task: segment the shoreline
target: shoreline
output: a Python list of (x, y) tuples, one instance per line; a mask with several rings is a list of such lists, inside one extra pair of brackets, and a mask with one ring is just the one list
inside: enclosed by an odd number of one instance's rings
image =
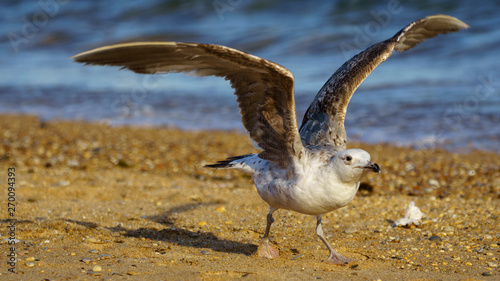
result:
[[(240, 129), (199, 129), (201, 128), (194, 129), (184, 128), (172, 125), (139, 124), (133, 123), (112, 123), (94, 120), (76, 119), (54, 118), (47, 120), (42, 120), (39, 116), (29, 114), (1, 112), (0, 114), (0, 118), (34, 118), (38, 119), (40, 123), (79, 123), (98, 126), (98, 127), (109, 128), (151, 129), (162, 130), (169, 130), (185, 132), (206, 132), (227, 133), (232, 134), (234, 133), (248, 137), (247, 133), (242, 126)], [(432, 144), (428, 145), (412, 144), (408, 145), (404, 144), (393, 143), (385, 141), (377, 142), (367, 142), (359, 140), (357, 137), (353, 137), (353, 139), (348, 141), (348, 145), (366, 145), (370, 146), (381, 145), (388, 147), (402, 148), (406, 148), (414, 150), (441, 150), (446, 151), (452, 154), (466, 154), (478, 152), (481, 153), (490, 153), (500, 155), (500, 150), (475, 148), (472, 142), (464, 146), (453, 146), (453, 148), (447, 148), (445, 144)]]
[[(354, 201), (345, 208), (326, 214), (323, 220), (325, 233), (335, 249), (358, 262), (348, 266), (333, 266), (322, 262), (328, 252), (314, 234), (314, 221), (311, 217), (284, 210), (277, 211), (270, 238), (280, 248), (280, 257), (273, 260), (262, 260), (253, 255), (264, 231), (267, 206), (258, 196), (250, 176), (236, 171), (206, 169), (201, 166), (232, 156), (256, 152), (247, 136), (233, 132), (211, 131), (184, 131), (179, 129), (118, 126), (72, 121), (41, 122), (33, 116), (0, 115), (0, 168), (3, 174), (0, 182), (6, 183), (8, 167), (16, 166), (17, 238), (22, 242), (17, 250), (16, 276), (4, 270), (0, 273), (11, 280), (32, 279), (90, 278), (95, 275), (102, 278), (133, 279), (137, 275), (143, 278), (221, 280), (245, 277), (250, 280), (299, 280), (315, 278), (344, 280), (352, 278), (374, 280), (408, 279), (431, 280), (491, 280), (500, 274), (500, 157), (496, 153), (477, 151), (460, 154), (439, 149), (421, 150), (384, 144), (355, 143), (348, 146), (366, 149), (382, 169), (382, 175), (367, 175)], [(425, 213), (422, 225), (415, 227), (391, 227), (392, 222), (402, 217), (411, 200)], [(6, 192), (1, 192), (0, 201), (7, 202)], [(5, 229), (9, 221), (2, 220), (1, 226)], [(437, 235), (440, 241), (430, 240)]]

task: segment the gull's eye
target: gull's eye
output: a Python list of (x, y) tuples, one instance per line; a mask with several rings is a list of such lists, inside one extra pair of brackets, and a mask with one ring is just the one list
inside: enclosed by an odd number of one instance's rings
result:
[(346, 161), (350, 162), (352, 159), (353, 158), (349, 155), (347, 155), (345, 159), (346, 159)]

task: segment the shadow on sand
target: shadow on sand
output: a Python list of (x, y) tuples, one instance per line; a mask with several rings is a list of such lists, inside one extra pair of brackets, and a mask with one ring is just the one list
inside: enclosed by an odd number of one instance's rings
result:
[[(216, 237), (213, 233), (209, 232), (191, 231), (177, 227), (171, 217), (174, 213), (184, 212), (205, 205), (217, 204), (221, 202), (209, 202), (207, 203), (190, 203), (175, 207), (161, 214), (143, 217), (152, 221), (165, 225), (165, 229), (159, 230), (152, 228), (148, 228), (128, 229), (122, 226), (110, 227), (105, 227), (111, 231), (121, 233), (126, 237), (132, 237), (143, 238), (177, 244), (176, 245), (199, 248), (208, 248), (219, 252), (234, 253), (248, 255), (254, 254), (257, 250), (258, 246), (253, 244), (227, 240)], [(67, 219), (66, 221), (92, 228), (98, 227), (97, 224), (90, 222), (83, 222)]]

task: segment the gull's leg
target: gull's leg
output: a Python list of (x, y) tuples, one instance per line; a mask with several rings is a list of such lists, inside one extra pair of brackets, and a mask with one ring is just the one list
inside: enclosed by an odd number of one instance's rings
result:
[(271, 243), (269, 239), (269, 234), (271, 225), (274, 221), (272, 215), (277, 209), (270, 207), (269, 214), (268, 212), (267, 219), (267, 224), (266, 229), (264, 235), (262, 239), (262, 242), (257, 251), (258, 256), (263, 258), (267, 258), (271, 259), (276, 258), (280, 255), (278, 251)]
[(336, 252), (328, 242), (324, 236), (321, 223), (322, 219), (322, 215), (318, 215), (320, 216), (316, 216), (317, 220), (316, 231), (316, 233), (321, 240), (326, 246), (328, 249), (330, 253), (328, 258), (326, 261), (329, 263), (343, 265), (347, 264), (354, 261), (354, 260), (343, 256)]

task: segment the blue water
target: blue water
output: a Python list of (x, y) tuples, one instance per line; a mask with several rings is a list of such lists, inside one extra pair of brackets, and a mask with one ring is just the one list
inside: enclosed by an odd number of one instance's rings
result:
[(441, 1), (263, 1), (227, 0), (203, 1), (168, 1), (164, 0), (128, 1), (53, 0), (23, 1), (0, 1), (0, 53), (0, 113), (38, 114), (42, 119), (73, 119), (125, 124), (179, 127), (185, 129), (204, 129), (243, 130), (235, 100), (228, 82), (219, 78), (202, 78), (173, 74), (158, 76), (145, 76), (109, 67), (82, 66), (67, 59), (72, 55), (103, 45), (129, 41), (178, 41), (220, 44), (239, 49), (276, 62), (290, 69), (295, 75), (297, 110), (299, 121), (318, 90), (334, 71), (353, 55), (374, 43), (387, 39), (411, 21), (429, 15), (442, 13), (457, 17), (469, 24), (470, 29), (433, 38), (404, 53), (396, 53), (373, 72), (354, 95), (348, 108), (346, 127), (349, 139), (373, 143), (384, 142), (421, 148), (439, 146), (452, 150), (475, 148), (500, 151), (500, 19), (500, 0), (480, 1), (453, 0)]

